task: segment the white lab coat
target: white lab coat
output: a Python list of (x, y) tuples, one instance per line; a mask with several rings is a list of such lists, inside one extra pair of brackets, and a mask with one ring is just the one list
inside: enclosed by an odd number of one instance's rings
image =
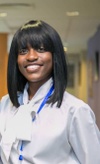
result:
[[(31, 101), (28, 104), (27, 84), (23, 94), (19, 94), (19, 100), (20, 104), (24, 104), (19, 107), (20, 108), (15, 108), (10, 101), (8, 94), (2, 98), (0, 106), (0, 151), (1, 163), (6, 164), (100, 164), (100, 132), (95, 122), (95, 117), (93, 112), (87, 104), (66, 92), (64, 94), (63, 101), (61, 107), (57, 108), (55, 103), (52, 107), (46, 103), (45, 105), (40, 113), (36, 114), (37, 111), (42, 101), (49, 89), (52, 84), (52, 79), (49, 79), (37, 92)], [(19, 161), (20, 148), (22, 139), (24, 142), (24, 147), (22, 152), (24, 159), (23, 161)], [(34, 122), (31, 121), (35, 114), (36, 118)]]

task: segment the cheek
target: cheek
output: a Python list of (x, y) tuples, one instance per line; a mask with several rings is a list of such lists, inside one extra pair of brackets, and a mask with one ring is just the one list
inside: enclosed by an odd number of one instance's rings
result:
[(49, 51), (48, 53), (44, 55), (44, 59), (43, 59), (45, 63), (50, 64), (48, 65), (52, 65), (53, 60), (52, 55)]
[(17, 61), (18, 67), (21, 73), (23, 70), (23, 58), (19, 56), (18, 57)]
[(49, 73), (51, 73), (53, 68), (53, 63), (52, 56), (51, 56), (46, 60), (45, 64), (46, 68), (45, 66), (45, 71)]
[(18, 66), (21, 64), (21, 60), (20, 56), (18, 56), (17, 61)]

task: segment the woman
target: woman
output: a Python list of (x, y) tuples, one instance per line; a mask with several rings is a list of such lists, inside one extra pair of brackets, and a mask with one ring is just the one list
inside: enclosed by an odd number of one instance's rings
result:
[(57, 32), (51, 26), (46, 23), (42, 21), (30, 21), (22, 26), (15, 34), (13, 38), (10, 50), (8, 64), (8, 95), (4, 96), (1, 101), (0, 110), (0, 135), (1, 141), (0, 152), (1, 162), (4, 164), (50, 164), (100, 164), (100, 133), (98, 128), (95, 122), (95, 117), (93, 112), (87, 104), (71, 95), (65, 91), (67, 83), (67, 76), (68, 78), (66, 61), (62, 43), (60, 38)]

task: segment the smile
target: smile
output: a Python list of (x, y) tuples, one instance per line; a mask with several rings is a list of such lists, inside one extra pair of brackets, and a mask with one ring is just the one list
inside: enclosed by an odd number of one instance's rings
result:
[(38, 65), (28, 65), (26, 68), (27, 71), (30, 72), (36, 71), (42, 66)]

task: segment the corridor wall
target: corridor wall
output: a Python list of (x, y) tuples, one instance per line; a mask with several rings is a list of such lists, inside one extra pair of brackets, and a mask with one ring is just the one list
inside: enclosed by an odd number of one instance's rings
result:
[(1, 33), (0, 36), (0, 100), (1, 98), (1, 97), (7, 93), (7, 80), (6, 75), (7, 77), (7, 62), (8, 58), (7, 49), (7, 34), (5, 33)]
[(100, 129), (100, 28), (99, 26), (95, 34), (89, 39), (88, 44), (88, 52), (87, 57), (88, 65), (87, 63), (88, 77), (88, 103), (94, 111), (94, 112), (96, 116), (97, 123)]

